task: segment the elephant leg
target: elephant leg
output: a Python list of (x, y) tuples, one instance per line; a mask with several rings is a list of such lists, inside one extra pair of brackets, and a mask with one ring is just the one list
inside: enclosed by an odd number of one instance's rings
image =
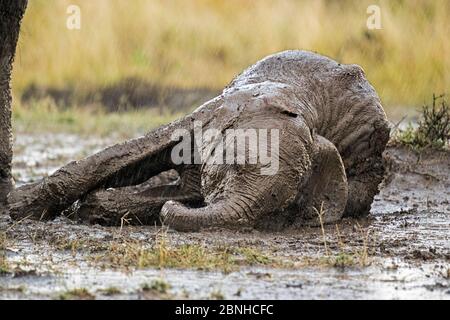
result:
[(315, 141), (315, 150), (313, 154), (313, 162), (311, 175), (307, 183), (299, 192), (296, 206), (296, 210), (300, 210), (300, 216), (295, 220), (294, 225), (309, 225), (316, 226), (322, 224), (332, 223), (338, 221), (343, 215), (347, 203), (348, 193), (348, 189), (347, 180), (343, 163), (341, 158), (335, 146), (330, 141), (318, 135)]
[(375, 196), (379, 191), (379, 187), (384, 175), (384, 170), (381, 159), (367, 171), (362, 172), (357, 175), (348, 178), (348, 183), (349, 195), (344, 215), (351, 217), (360, 217), (366, 215), (370, 212), (372, 202)]
[(175, 167), (167, 156), (178, 141), (174, 140), (173, 134), (178, 130), (192, 132), (196, 121), (207, 123), (214, 115), (213, 110), (220, 106), (221, 98), (219, 97), (206, 103), (196, 111), (182, 119), (161, 127), (140, 138), (130, 140), (105, 149), (98, 153), (81, 160), (72, 162), (37, 183), (18, 188), (10, 193), (7, 200), (10, 214), (13, 219), (19, 219), (27, 217), (38, 219), (48, 219), (54, 217), (93, 190), (111, 187), (116, 188), (134, 185), (144, 182), (158, 173)]
[[(75, 161), (63, 167), (51, 176), (44, 178), (41, 182), (25, 185), (11, 192), (8, 197), (8, 203), (11, 217), (16, 220), (27, 217), (42, 220), (51, 219), (80, 199), (94, 190), (125, 187), (133, 185), (138, 185), (158, 174), (173, 168), (170, 162), (170, 148), (163, 149), (138, 162), (122, 166), (117, 163), (118, 171), (112, 175), (108, 168), (114, 166), (113, 162), (120, 162), (124, 157), (133, 156), (121, 148), (128, 149), (129, 147), (118, 145), (102, 151), (79, 162)], [(96, 158), (103, 157), (102, 152), (106, 158), (110, 158), (109, 162)], [(115, 153), (119, 159), (112, 158)], [(82, 161), (91, 162), (83, 165)], [(130, 152), (138, 152), (132, 148)], [(124, 163), (129, 162), (124, 159)]]
[(181, 170), (179, 181), (174, 184), (154, 186), (147, 184), (117, 188), (104, 189), (91, 192), (83, 199), (79, 203), (73, 218), (79, 220), (86, 221), (92, 224), (98, 224), (111, 226), (120, 225), (125, 218), (129, 224), (136, 225), (147, 225), (159, 223), (159, 213), (163, 205), (170, 200), (193, 203), (201, 203), (203, 199), (200, 192), (200, 178), (199, 169), (193, 166), (191, 166)]

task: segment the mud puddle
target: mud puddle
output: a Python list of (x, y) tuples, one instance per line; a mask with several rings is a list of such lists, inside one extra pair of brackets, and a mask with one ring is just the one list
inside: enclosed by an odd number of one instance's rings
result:
[[(176, 248), (195, 248), (201, 252), (188, 252), (187, 256), (199, 254), (192, 267), (153, 263), (149, 253), (148, 264), (143, 263), (143, 248), (156, 244), (162, 228), (152, 226), (112, 228), (75, 224), (64, 216), (48, 223), (31, 221), (13, 222), (6, 216), (0, 216), (0, 230), (6, 235), (2, 245), (6, 263), (0, 274), (0, 298), (53, 299), (63, 298), (132, 299), (184, 298), (267, 299), (450, 299), (450, 155), (446, 152), (432, 152), (417, 154), (405, 148), (390, 147), (385, 155), (388, 171), (379, 196), (375, 199), (370, 216), (359, 220), (345, 219), (337, 225), (326, 226), (323, 235), (320, 228), (305, 228), (272, 233), (251, 230), (235, 231), (213, 230), (187, 234), (164, 230), (164, 247), (158, 247), (160, 251)], [(52, 172), (64, 163), (91, 153), (113, 142), (99, 139), (85, 139), (63, 134), (41, 136), (17, 134), (14, 172), (18, 184), (32, 181)], [(217, 252), (233, 252), (240, 250), (240, 255), (231, 255), (232, 260), (217, 261)], [(198, 260), (209, 254), (211, 258), (199, 264)], [(132, 253), (121, 249), (128, 244)], [(135, 245), (140, 246), (138, 251), (132, 251)], [(183, 251), (175, 251), (184, 258)], [(134, 252), (141, 252), (136, 260)]]

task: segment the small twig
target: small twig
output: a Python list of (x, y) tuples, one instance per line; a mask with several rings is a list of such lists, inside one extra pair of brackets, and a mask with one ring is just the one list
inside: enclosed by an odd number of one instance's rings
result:
[(400, 124), (408, 117), (406, 115), (402, 117), (401, 120), (396, 123), (393, 127), (391, 135), (394, 136), (395, 136), (395, 135), (399, 129)]
[(359, 222), (356, 222), (357, 225), (359, 229), (363, 242), (363, 246), (362, 251), (360, 254), (360, 262), (361, 266), (365, 266), (367, 265), (368, 255), (368, 245), (369, 235), (370, 229), (367, 229), (367, 231), (365, 234)]
[(344, 246), (340, 232), (340, 230), (338, 224), (335, 225), (338, 239), (338, 243), (341, 251), (343, 250)]
[(144, 225), (137, 215), (135, 213), (134, 216), (136, 219), (140, 224), (142, 227)]
[(324, 228), (323, 217), (324, 213), (323, 206), (323, 202), (322, 202), (320, 207), (320, 211), (318, 211), (314, 206), (313, 208), (316, 212), (319, 218), (319, 220), (321, 227), (321, 231), (322, 233), (325, 250), (327, 256), (329, 255), (328, 244), (327, 246), (326, 236)]
[(13, 228), (21, 223), (25, 220), (31, 217), (33, 215), (31, 214), (23, 218), (22, 219), (15, 222), (9, 227), (4, 231), (7, 232), (11, 230)]
[(119, 233), (122, 233), (123, 226), (126, 224), (129, 224), (132, 219), (127, 219), (127, 217), (129, 214), (129, 212), (125, 213), (121, 218), (121, 224), (120, 228)]

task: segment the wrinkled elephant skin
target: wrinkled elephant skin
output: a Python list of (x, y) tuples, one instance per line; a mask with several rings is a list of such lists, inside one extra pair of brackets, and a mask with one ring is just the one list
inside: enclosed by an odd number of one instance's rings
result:
[[(157, 129), (144, 136), (104, 150), (97, 154), (66, 166), (37, 184), (22, 187), (9, 194), (10, 215), (16, 219), (28, 216), (39, 218), (51, 218), (72, 205), (76, 217), (95, 223), (119, 225), (123, 216), (133, 223), (162, 223), (180, 231), (192, 231), (210, 227), (281, 227), (306, 224), (332, 223), (344, 216), (360, 216), (368, 213), (384, 171), (381, 158), (389, 137), (389, 125), (378, 97), (359, 66), (341, 64), (320, 55), (303, 51), (286, 51), (265, 58), (246, 70), (232, 81), (221, 94), (182, 119)], [(266, 145), (268, 153), (277, 157), (277, 170), (269, 174), (261, 174), (268, 167), (259, 158), (254, 162), (240, 164), (188, 163), (174, 163), (172, 152), (179, 141), (175, 141), (172, 136), (175, 130), (183, 129), (194, 137), (199, 122), (203, 132), (213, 128), (223, 133), (229, 130), (256, 130), (258, 139), (266, 132), (277, 132), (277, 149), (271, 144)], [(212, 156), (221, 143), (213, 139), (206, 144), (192, 143), (193, 154)], [(156, 184), (145, 182), (151, 178), (172, 169), (176, 170), (180, 176), (176, 182)], [(242, 155), (238, 149), (235, 156), (250, 156), (250, 151), (246, 149)]]

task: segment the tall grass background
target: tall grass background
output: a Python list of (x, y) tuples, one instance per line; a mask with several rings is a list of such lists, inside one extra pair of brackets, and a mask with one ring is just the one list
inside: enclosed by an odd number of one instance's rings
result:
[[(16, 98), (31, 84), (61, 88), (69, 86), (75, 88), (106, 86), (127, 77), (136, 77), (164, 86), (221, 88), (243, 69), (266, 55), (286, 49), (302, 49), (315, 51), (346, 63), (357, 63), (365, 69), (368, 78), (375, 87), (388, 111), (400, 107), (417, 108), (430, 99), (432, 93), (446, 93), (450, 87), (450, 1), (442, 0), (375, 1), (319, 0), (302, 1), (288, 0), (132, 0), (30, 0), (24, 21), (14, 69), (13, 88)], [(366, 23), (368, 16), (366, 9), (371, 3), (381, 7), (382, 30), (368, 30)], [(67, 8), (71, 3), (81, 7), (81, 30), (66, 29)]]

